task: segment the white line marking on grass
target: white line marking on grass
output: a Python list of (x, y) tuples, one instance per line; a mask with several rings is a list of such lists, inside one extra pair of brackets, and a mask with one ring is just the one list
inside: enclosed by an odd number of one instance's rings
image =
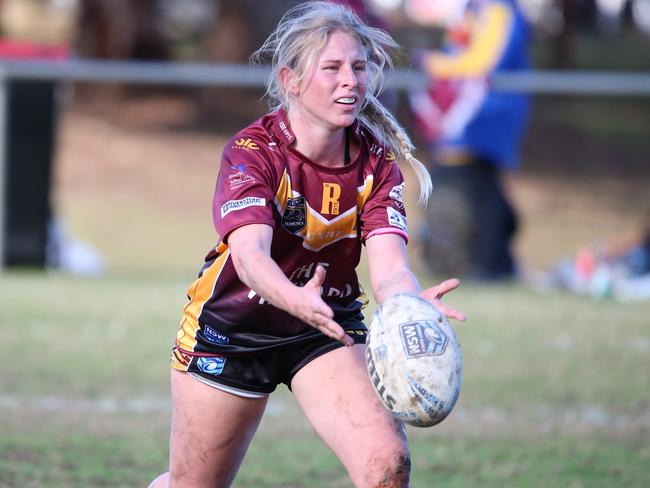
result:
[[(82, 412), (115, 414), (128, 413), (140, 414), (157, 413), (167, 413), (171, 412), (170, 400), (161, 398), (151, 397), (118, 398), (112, 397), (104, 397), (92, 399), (88, 398), (63, 397), (55, 396), (24, 396), (0, 394), (0, 409), (9, 410), (32, 410), (46, 412), (66, 412), (75, 411)], [(270, 415), (280, 415), (285, 409), (284, 403), (278, 399), (270, 399), (265, 412)]]
[[(519, 431), (544, 432), (559, 430), (566, 432), (585, 432), (596, 431), (622, 433), (650, 429), (650, 410), (627, 412), (613, 412), (605, 407), (597, 405), (589, 405), (573, 408), (548, 405), (540, 405), (533, 408), (519, 408), (512, 411), (496, 407), (470, 408), (459, 406), (452, 413), (448, 421), (442, 424), (442, 429), (457, 432), (475, 433), (481, 431), (515, 432)], [(19, 395), (0, 394), (0, 410), (26, 412), (31, 411), (51, 413), (66, 412), (116, 414), (169, 414), (171, 410), (170, 400), (164, 398), (150, 397), (116, 398), (118, 397), (82, 398), (53, 396)], [(286, 397), (272, 395), (266, 410), (266, 416), (279, 417), (299, 408)]]

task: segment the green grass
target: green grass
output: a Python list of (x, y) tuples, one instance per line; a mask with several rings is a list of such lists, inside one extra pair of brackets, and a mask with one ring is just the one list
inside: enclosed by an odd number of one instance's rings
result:
[(0, 485), (10, 487), (38, 487), (59, 488), (96, 486), (101, 487), (127, 487), (146, 486), (145, 477), (159, 470), (165, 453), (164, 445), (155, 437), (136, 436), (125, 434), (115, 437), (98, 437), (81, 432), (66, 433), (62, 432), (43, 432), (40, 436), (4, 435), (0, 438)]
[[(168, 385), (169, 350), (175, 336), (186, 292), (215, 236), (210, 224), (210, 202), (215, 170), (215, 140), (191, 133), (171, 134), (163, 128), (140, 129), (72, 114), (64, 125), (57, 179), (57, 205), (73, 236), (97, 246), (109, 263), (108, 273), (100, 278), (77, 278), (58, 273), (0, 272), (0, 473), (0, 488), (143, 487), (167, 466), (170, 409)], [(447, 300), (470, 317), (467, 323), (454, 325), (464, 352), (464, 377), (460, 400), (449, 418), (434, 429), (410, 429), (414, 487), (612, 487), (650, 487), (650, 302), (626, 304), (556, 293), (537, 294), (521, 286), (463, 286)], [(635, 207), (644, 204), (642, 191), (605, 191), (581, 176), (539, 179), (531, 172), (513, 182), (525, 225), (518, 247), (525, 264), (556, 261), (566, 251), (574, 252), (590, 236), (628, 229), (632, 222), (629, 195), (634, 195)], [(236, 488), (334, 488), (351, 486), (340, 463), (315, 436), (290, 394), (283, 386), (272, 397), (268, 410), (236, 480)], [(580, 102), (567, 118), (575, 132), (611, 134), (606, 121), (596, 130), (589, 107)], [(553, 107), (541, 115), (553, 117)], [(108, 139), (117, 145), (103, 149)], [(639, 189), (648, 186), (637, 177)], [(422, 275), (425, 286), (433, 281)], [(416, 258), (413, 269), (422, 269)], [(137, 103), (129, 107), (137, 115)]]
[(603, 439), (580, 443), (570, 438), (560, 435), (556, 437), (541, 439), (535, 442), (528, 442), (509, 439), (480, 440), (437, 439), (433, 442), (415, 442), (412, 449), (415, 451), (413, 485), (417, 487), (440, 486), (460, 488), (470, 486), (495, 487), (511, 486), (524, 487), (543, 487), (574, 486), (583, 487), (644, 486), (650, 479), (647, 472), (642, 467), (650, 455), (647, 445), (641, 449), (637, 445)]
[[(433, 429), (412, 429), (413, 486), (642, 486), (650, 481), (647, 414), (650, 397), (650, 332), (647, 328), (650, 304), (621, 304), (558, 294), (538, 295), (518, 286), (488, 288), (465, 286), (448, 300), (468, 314), (469, 322), (455, 325), (464, 353), (464, 385), (457, 408), (443, 424)], [(184, 299), (185, 282), (114, 277), (79, 279), (58, 274), (4, 273), (0, 280), (1, 333), (0, 354), (6, 359), (0, 379), (0, 393), (6, 405), (0, 409), (0, 487), (143, 486), (166, 466), (168, 425), (168, 354)], [(287, 391), (278, 391), (238, 476), (236, 487), (345, 487), (350, 485), (338, 461), (315, 437)], [(132, 405), (139, 399), (156, 405), (140, 413)], [(54, 398), (59, 403), (53, 407), (45, 400)]]

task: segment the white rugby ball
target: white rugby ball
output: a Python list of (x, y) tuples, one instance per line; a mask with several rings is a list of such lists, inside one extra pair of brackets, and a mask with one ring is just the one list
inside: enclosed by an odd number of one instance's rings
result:
[(451, 412), (459, 396), (462, 376), (462, 360), (460, 346), (454, 333), (445, 316), (426, 300), (416, 295), (402, 293), (390, 297), (379, 306), (372, 319), (367, 336), (366, 363), (371, 382), (382, 403), (394, 416), (413, 426), (426, 427), (438, 424)]

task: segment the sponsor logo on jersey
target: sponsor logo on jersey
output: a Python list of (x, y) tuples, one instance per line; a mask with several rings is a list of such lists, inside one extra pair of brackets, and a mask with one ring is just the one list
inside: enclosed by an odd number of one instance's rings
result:
[(435, 322), (431, 321), (421, 321), (402, 324), (399, 326), (403, 347), (407, 357), (412, 358), (423, 356), (439, 355), (443, 354), (448, 343), (448, 338)]
[(263, 198), (255, 197), (247, 197), (242, 199), (236, 200), (231, 200), (222, 205), (220, 213), (222, 218), (229, 213), (233, 211), (236, 211), (253, 206), (265, 206), (267, 201)]
[(283, 121), (280, 121), (279, 126), (288, 141), (291, 141), (292, 139), (292, 135), (291, 133), (288, 129), (286, 125)]
[(326, 290), (322, 287), (321, 287), (323, 291), (321, 295), (328, 297), (346, 297), (351, 296), (354, 289), (350, 283), (347, 283), (344, 288), (340, 289), (330, 286)]
[(387, 206), (386, 211), (387, 209), (388, 222), (390, 225), (398, 228), (407, 233), (407, 220), (405, 216), (401, 213), (393, 208)]
[(234, 172), (228, 176), (229, 184), (231, 189), (235, 188), (254, 181), (254, 177), (250, 175), (247, 171), (246, 165), (242, 163), (230, 166)]
[(405, 183), (403, 182), (400, 184), (395, 186), (391, 189), (389, 193), (389, 197), (395, 201), (403, 204), (403, 195), (405, 187)]
[(383, 147), (375, 143), (373, 143), (370, 147), (369, 153), (379, 156), (383, 153), (384, 150)]
[(339, 215), (339, 209), (340, 205), (339, 200), (341, 193), (341, 186), (335, 183), (331, 183), (323, 182), (323, 191), (321, 212), (319, 213), (324, 214)]
[(301, 196), (296, 198), (288, 198), (287, 201), (282, 218), (282, 225), (288, 232), (293, 233), (300, 232), (305, 228), (307, 223), (306, 212), (306, 205), (305, 198)]
[(389, 150), (386, 155), (386, 161), (395, 161), (396, 159), (396, 157), (393, 151), (391, 150)]
[(291, 281), (295, 284), (302, 286), (314, 276), (317, 265), (323, 267), (327, 273), (330, 263), (326, 262), (314, 262), (299, 266), (293, 270), (291, 274), (288, 275), (290, 281)]
[(213, 375), (219, 375), (222, 373), (225, 366), (226, 358), (222, 357), (199, 357), (196, 364), (199, 370), (205, 373)]
[(215, 344), (229, 344), (229, 337), (225, 335), (220, 333), (214, 329), (207, 325), (203, 325), (203, 335), (206, 341)]
[(249, 151), (255, 151), (259, 150), (259, 146), (252, 139), (248, 138), (241, 138), (235, 141), (234, 149), (243, 149)]

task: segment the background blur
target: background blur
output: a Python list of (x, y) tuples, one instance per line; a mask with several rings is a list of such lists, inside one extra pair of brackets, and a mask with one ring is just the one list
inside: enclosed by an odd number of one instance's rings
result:
[[(52, 164), (47, 267), (12, 266), (0, 271), (0, 429), (0, 487), (143, 486), (166, 467), (169, 412), (167, 382), (168, 353), (185, 300), (185, 290), (195, 276), (208, 249), (217, 242), (211, 219), (211, 199), (222, 145), (237, 130), (266, 111), (262, 88), (161, 86), (66, 81), (54, 84), (57, 108)], [(650, 97), (631, 94), (601, 96), (571, 94), (535, 95), (520, 168), (509, 180), (509, 191), (522, 219), (515, 250), (526, 279), (496, 286), (467, 285), (448, 299), (471, 319), (456, 327), (465, 356), (464, 384), (459, 404), (448, 420), (435, 429), (413, 430), (414, 486), (649, 486), (650, 477), (650, 301), (616, 299), (602, 285), (574, 294), (548, 286), (547, 271), (580, 265), (580, 254), (633, 247), (650, 227)], [(0, 0), (0, 37), (31, 48), (21, 59), (55, 58), (224, 63), (244, 63), (292, 2), (276, 0)], [(528, 0), (522, 4), (535, 31), (531, 49), (534, 70), (595, 71), (650, 73), (650, 0)], [(285, 388), (275, 395), (237, 481), (240, 487), (349, 486), (341, 466), (315, 438)], [(397, 66), (408, 69), (410, 48), (438, 46), (441, 31), (414, 24), (400, 0), (375, 0), (367, 5), (404, 47)], [(424, 285), (436, 281), (423, 266), (418, 239), (411, 240), (409, 252)], [(396, 92), (395, 113), (410, 130), (413, 124), (403, 92)], [(411, 235), (418, 236), (420, 211), (411, 204)]]

